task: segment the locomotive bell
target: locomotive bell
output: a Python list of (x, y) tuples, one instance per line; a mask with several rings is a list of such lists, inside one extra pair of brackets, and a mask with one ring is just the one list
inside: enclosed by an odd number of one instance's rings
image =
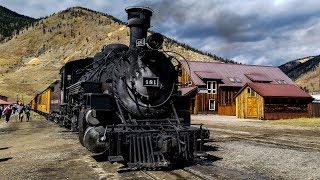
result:
[(125, 8), (128, 15), (128, 26), (130, 29), (130, 48), (134, 49), (136, 48), (145, 46), (148, 28), (150, 27), (150, 19), (152, 15), (153, 12), (151, 8), (146, 7), (142, 7), (135, 6), (131, 7)]

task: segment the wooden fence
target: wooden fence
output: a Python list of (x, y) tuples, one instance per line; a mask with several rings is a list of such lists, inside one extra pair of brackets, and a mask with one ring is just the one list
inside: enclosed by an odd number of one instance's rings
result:
[(320, 103), (310, 103), (308, 106), (308, 112), (310, 117), (320, 117)]

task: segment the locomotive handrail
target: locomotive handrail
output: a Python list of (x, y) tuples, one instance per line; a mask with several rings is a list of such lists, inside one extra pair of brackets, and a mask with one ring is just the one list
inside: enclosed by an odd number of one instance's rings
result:
[[(185, 57), (178, 53), (173, 51), (163, 50), (162, 52), (166, 53), (169, 57), (170, 55), (167, 54), (167, 52), (168, 52), (178, 55), (183, 58), (183, 59), (187, 64), (189, 72), (190, 74), (191, 70), (190, 66), (188, 62), (185, 58)], [(183, 64), (179, 61), (181, 60), (179, 60), (173, 56), (172, 57), (177, 60), (180, 64)]]

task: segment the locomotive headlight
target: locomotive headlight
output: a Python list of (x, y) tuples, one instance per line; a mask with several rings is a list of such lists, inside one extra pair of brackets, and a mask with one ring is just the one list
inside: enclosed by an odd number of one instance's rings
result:
[(162, 46), (164, 40), (163, 36), (159, 33), (155, 33), (147, 37), (147, 45), (150, 49), (157, 50), (163, 47)]

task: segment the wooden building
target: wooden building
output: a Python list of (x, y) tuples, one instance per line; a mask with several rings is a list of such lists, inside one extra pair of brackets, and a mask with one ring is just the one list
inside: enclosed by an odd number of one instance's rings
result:
[(295, 85), (289, 84), (283, 84), (261, 83), (247, 83), (236, 95), (236, 116), (239, 118), (255, 118), (272, 120), (275, 119), (286, 119), (304, 117), (308, 117), (308, 105), (312, 100), (313, 98), (299, 87)]
[(8, 97), (1, 95), (0, 96), (0, 100), (7, 101), (8, 101)]
[[(0, 95), (0, 106), (2, 106), (10, 104), (7, 100), (8, 100), (8, 97)], [(1, 115), (1, 114), (0, 113), (0, 115)]]
[(191, 87), (195, 86), (198, 87), (198, 92), (195, 98), (194, 105), (192, 111), (193, 114), (203, 113), (206, 114), (210, 113), (222, 115), (229, 115), (236, 116), (236, 105), (235, 96), (238, 92), (245, 84), (254, 82), (280, 84), (294, 84), (294, 82), (281, 71), (278, 67), (266, 66), (231, 64), (212, 62), (184, 61), (182, 64), (182, 75), (180, 79), (180, 82)]

